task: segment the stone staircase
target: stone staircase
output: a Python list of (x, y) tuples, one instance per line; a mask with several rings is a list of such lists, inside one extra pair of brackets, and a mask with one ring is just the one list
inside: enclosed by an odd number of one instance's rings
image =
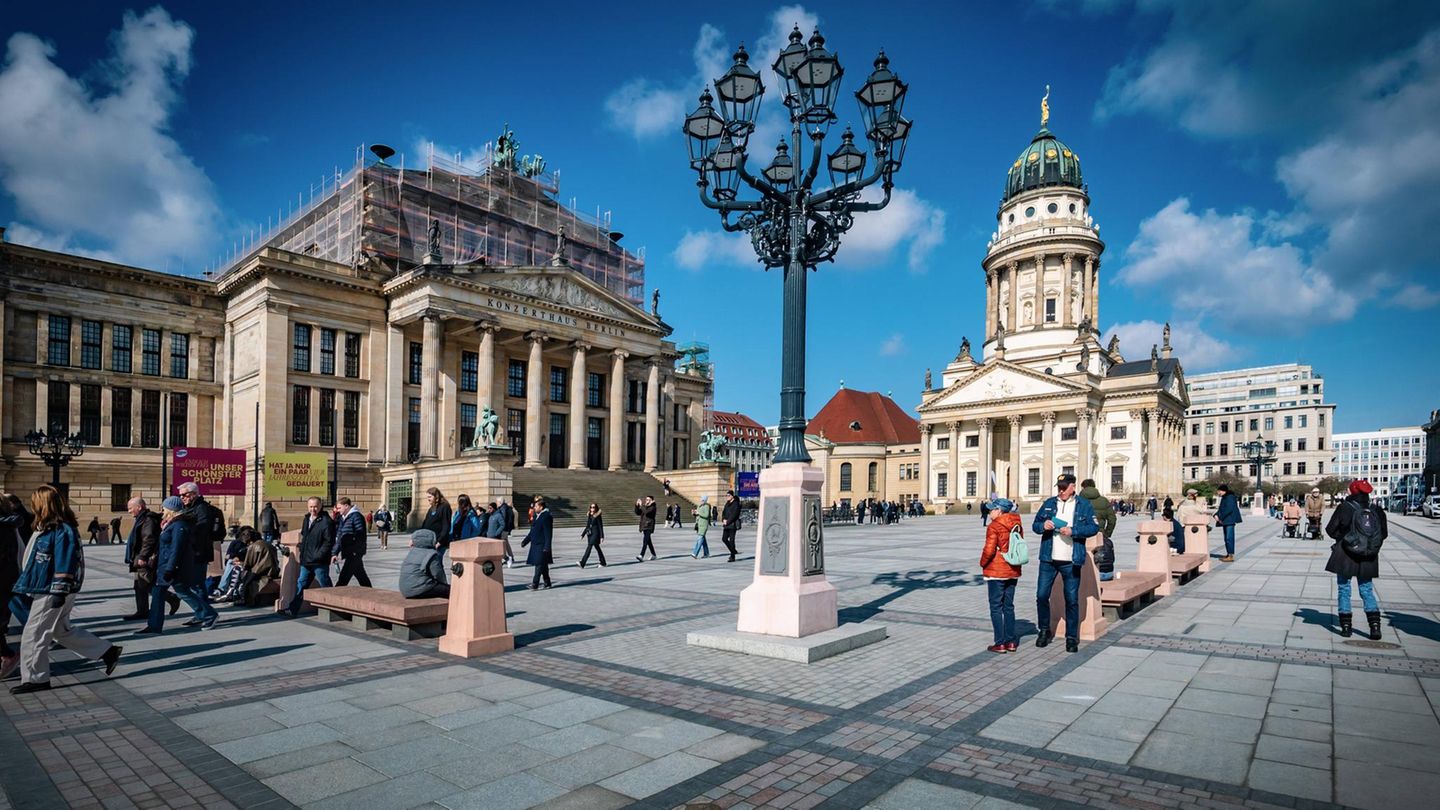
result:
[(637, 519), (634, 513), (634, 501), (646, 495), (652, 495), (657, 501), (657, 526), (663, 526), (665, 504), (679, 503), (686, 526), (691, 522), (690, 511), (695, 504), (677, 493), (665, 497), (662, 482), (650, 474), (641, 472), (545, 469), (531, 469), (517, 467), (512, 469), (514, 498), (512, 502), (519, 511), (519, 525), (526, 525), (526, 511), (534, 495), (544, 495), (557, 528), (583, 527), (590, 502), (600, 505), (608, 531), (614, 526), (634, 526)]

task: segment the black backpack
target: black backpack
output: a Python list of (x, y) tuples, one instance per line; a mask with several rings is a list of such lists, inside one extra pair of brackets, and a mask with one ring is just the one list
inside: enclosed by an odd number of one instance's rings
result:
[(1377, 555), (1385, 538), (1385, 532), (1373, 505), (1363, 507), (1353, 502), (1349, 502), (1354, 509), (1354, 513), (1348, 529), (1341, 539), (1343, 549), (1353, 556), (1366, 557)]

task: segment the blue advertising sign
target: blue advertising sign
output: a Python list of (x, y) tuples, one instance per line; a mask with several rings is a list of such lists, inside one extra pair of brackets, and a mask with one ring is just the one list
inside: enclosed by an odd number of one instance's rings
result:
[(760, 497), (759, 472), (738, 472), (736, 476), (736, 494), (739, 499), (754, 499)]

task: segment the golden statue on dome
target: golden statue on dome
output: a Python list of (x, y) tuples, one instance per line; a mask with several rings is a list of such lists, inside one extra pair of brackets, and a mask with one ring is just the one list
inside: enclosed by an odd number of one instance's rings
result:
[(1041, 124), (1044, 129), (1048, 124), (1049, 113), (1048, 98), (1050, 94), (1050, 87), (1047, 83), (1045, 94), (1041, 101), (1042, 119)]

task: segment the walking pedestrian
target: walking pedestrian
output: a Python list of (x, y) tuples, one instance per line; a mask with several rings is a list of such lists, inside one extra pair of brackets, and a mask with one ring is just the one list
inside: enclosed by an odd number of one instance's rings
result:
[(579, 568), (584, 569), (588, 562), (592, 550), (596, 553), (600, 567), (604, 567), (608, 565), (601, 547), (604, 537), (604, 529), (602, 511), (597, 503), (591, 503), (587, 515), (586, 525), (581, 535), (586, 541), (586, 548), (579, 562)]
[(85, 657), (103, 662), (107, 676), (114, 672), (122, 649), (86, 631), (72, 627), (70, 617), (77, 595), (83, 587), (85, 568), (83, 548), (74, 527), (67, 523), (68, 510), (58, 490), (47, 484), (36, 489), (31, 498), (34, 527), (38, 534), (26, 549), (23, 567), (13, 589), (15, 593), (31, 595), (33, 603), (22, 634), (20, 657), (21, 683), (10, 690), (12, 695), (50, 690), (49, 654), (52, 644), (59, 644)]
[[(982, 521), (982, 527), (988, 526), (989, 512), (985, 507), (986, 502), (982, 500), (979, 503), (978, 507)], [(999, 494), (991, 492), (991, 501), (997, 498)]]
[(193, 551), (197, 559), (205, 564), (205, 579), (201, 593), (202, 599), (217, 586), (221, 575), (223, 558), (220, 547), (227, 534), (225, 519), (222, 512), (203, 498), (197, 485), (193, 482), (185, 482), (176, 487), (184, 509), (193, 515), (194, 540)]
[(1385, 513), (1369, 501), (1374, 488), (1365, 480), (1359, 479), (1350, 482), (1348, 495), (1334, 511), (1326, 527), (1326, 534), (1335, 541), (1325, 570), (1337, 576), (1337, 616), (1342, 637), (1352, 636), (1352, 606), (1351, 579), (1356, 580), (1369, 627), (1369, 639), (1378, 641), (1382, 638), (1380, 610), (1372, 581), (1378, 576), (1378, 554), (1388, 534), (1388, 525)]
[(388, 540), (392, 527), (393, 515), (385, 505), (381, 504), (373, 513), (373, 522), (381, 550), (388, 550)]
[(342, 497), (337, 500), (341, 508), (341, 517), (336, 530), (336, 557), (341, 563), (336, 585), (342, 587), (347, 585), (353, 577), (361, 587), (372, 587), (368, 573), (365, 569), (363, 559), (367, 550), (368, 538), (364, 517), (348, 497)]
[(1227, 562), (1233, 562), (1235, 549), (1235, 528), (1242, 520), (1237, 496), (1231, 491), (1227, 485), (1222, 484), (1217, 489), (1220, 499), (1216, 514), (1216, 523), (1222, 528), (1226, 552), (1224, 556), (1220, 557), (1220, 561)]
[(643, 562), (645, 553), (649, 551), (651, 560), (657, 559), (652, 537), (655, 528), (656, 504), (654, 497), (647, 495), (642, 499), (638, 499), (635, 503), (635, 514), (639, 517), (638, 528), (642, 536), (642, 548), (640, 554), (635, 557), (636, 561)]
[(29, 518), (28, 513), (16, 510), (7, 497), (0, 497), (0, 680), (8, 678), (19, 666), (19, 653), (8, 645), (8, 630), (11, 614), (10, 604), (14, 586), (20, 577), (20, 565), (24, 544), (21, 538), (22, 528)]
[(443, 551), (448, 548), (451, 541), (452, 519), (452, 510), (448, 501), (438, 488), (432, 487), (426, 490), (426, 514), (420, 528), (428, 529), (435, 533), (437, 548)]
[(195, 511), (186, 508), (181, 497), (171, 496), (163, 500), (156, 565), (155, 584), (152, 592), (147, 626), (136, 632), (155, 634), (163, 632), (166, 603), (169, 599), (171, 590), (192, 609), (193, 615), (183, 626), (199, 626), (205, 630), (212, 628), (218, 619), (218, 614), (208, 602), (204, 588), (206, 565), (194, 548), (198, 534), (195, 521)]
[(703, 495), (695, 511), (695, 530), (698, 535), (692, 551), (692, 558), (700, 558), (703, 551), (703, 557), (708, 558), (709, 554), (707, 535), (708, 529), (714, 517), (714, 507), (709, 504), (707, 495)]
[(120, 544), (124, 542), (120, 537), (121, 529), (121, 519), (117, 516), (111, 519), (110, 524), (110, 544)]
[(536, 512), (527, 536), (522, 542), (522, 547), (529, 546), (526, 563), (535, 567), (529, 590), (538, 590), (543, 578), (544, 588), (549, 589), (552, 585), (549, 570), (554, 558), (551, 551), (553, 536), (553, 518), (543, 498), (537, 497), (534, 502)]
[[(132, 621), (149, 619), (151, 595), (155, 585), (161, 527), (160, 516), (149, 510), (146, 501), (140, 497), (133, 497), (127, 504), (127, 511), (135, 521), (126, 542), (124, 561), (133, 577), (133, 589), (136, 607), (135, 612), (121, 618)], [(180, 599), (172, 593), (166, 592), (165, 597), (169, 605), (169, 614), (173, 615), (179, 607)]]
[(513, 568), (516, 558), (509, 540), (511, 534), (517, 527), (517, 517), (516, 510), (509, 504), (507, 500), (502, 498), (499, 502), (499, 508), (504, 518), (504, 529), (501, 536), (507, 557), (506, 566)]
[(452, 540), (470, 539), (483, 536), (485, 527), (482, 514), (475, 509), (469, 496), (462, 493), (457, 497), (455, 514), (452, 523), (451, 534)]
[(292, 618), (297, 617), (303, 604), (304, 589), (313, 581), (320, 587), (330, 587), (329, 566), (334, 555), (336, 531), (334, 523), (324, 509), (318, 496), (307, 499), (307, 514), (302, 524), (300, 541), (297, 548), (299, 570), (295, 595), (282, 612)]
[(1037, 512), (1032, 525), (1033, 532), (1042, 535), (1039, 560), (1040, 564), (1037, 595), (1037, 623), (1039, 627), (1036, 647), (1046, 647), (1051, 639), (1050, 600), (1055, 578), (1061, 577), (1065, 607), (1066, 652), (1078, 652), (1080, 570), (1086, 559), (1085, 539), (1097, 533), (1099, 528), (1089, 501), (1076, 495), (1076, 476), (1065, 473), (1056, 480), (1057, 495), (1048, 498)]
[(721, 514), (722, 530), (722, 541), (730, 554), (727, 562), (733, 562), (737, 559), (736, 535), (741, 526), (741, 505), (733, 490), (728, 490), (726, 494), (726, 501)]
[(985, 505), (991, 513), (980, 563), (987, 586), (990, 615), (993, 632), (993, 644), (986, 649), (993, 653), (1015, 652), (1018, 648), (1018, 636), (1015, 629), (1014, 598), (1022, 565), (1009, 563), (1006, 555), (1010, 553), (1012, 544), (1023, 538), (1022, 524), (1014, 503), (1003, 497)]

